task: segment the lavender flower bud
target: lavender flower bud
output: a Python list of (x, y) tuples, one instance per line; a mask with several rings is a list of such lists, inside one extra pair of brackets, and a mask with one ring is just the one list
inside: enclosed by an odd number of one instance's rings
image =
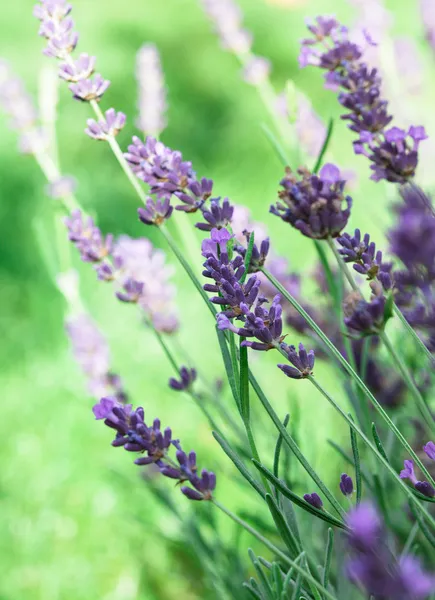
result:
[(220, 39), (222, 47), (236, 54), (245, 54), (249, 52), (252, 44), (252, 37), (250, 33), (243, 29), (243, 16), (240, 8), (231, 0), (202, 0), (205, 12), (208, 14), (214, 26), (215, 31)]
[(181, 211), (189, 213), (194, 213), (201, 209), (206, 201), (211, 196), (213, 185), (213, 181), (202, 177), (201, 181), (191, 181), (188, 186), (188, 190), (185, 192), (176, 192), (175, 194), (177, 198), (183, 202), (183, 204), (175, 206), (175, 209)]
[(71, 176), (61, 176), (61, 177), (49, 183), (46, 187), (47, 194), (54, 199), (61, 199), (70, 196), (74, 193), (77, 186), (77, 182), (75, 178)]
[(91, 78), (80, 80), (75, 83), (71, 83), (69, 86), (74, 98), (81, 101), (86, 102), (94, 101), (99, 102), (110, 85), (110, 81), (106, 80), (98, 73)]
[(152, 197), (148, 197), (145, 207), (140, 207), (138, 210), (138, 214), (140, 221), (147, 225), (154, 225), (159, 226), (169, 219), (173, 211), (173, 207), (171, 206), (169, 197), (154, 200)]
[(121, 112), (117, 112), (112, 107), (106, 111), (104, 120), (95, 121), (94, 119), (87, 119), (87, 127), (84, 132), (90, 137), (97, 140), (106, 140), (110, 137), (115, 137), (124, 126), (126, 121), (126, 115)]
[(340, 478), (340, 482), (339, 486), (342, 493), (346, 496), (351, 496), (353, 492), (353, 482), (352, 478), (348, 475), (344, 473), (343, 473)]
[(282, 364), (277, 365), (288, 377), (296, 379), (306, 378), (312, 375), (315, 359), (314, 351), (312, 349), (307, 353), (302, 343), (299, 344), (299, 352), (297, 352), (295, 346), (290, 346), (282, 343), (281, 347), (285, 352), (289, 361), (293, 366)]
[(259, 56), (252, 56), (248, 62), (244, 66), (242, 75), (245, 82), (255, 86), (261, 85), (264, 81), (268, 79), (270, 72), (271, 68), (271, 64), (269, 60), (263, 57)]
[(184, 391), (189, 389), (197, 377), (197, 371), (194, 369), (190, 369), (182, 366), (180, 370), (180, 381), (174, 378), (170, 378), (168, 383), (171, 388), (176, 391)]
[[(270, 247), (270, 243), (269, 238), (265, 238), (261, 243), (259, 248), (255, 240), (252, 249), (251, 259), (248, 268), (248, 273), (255, 273), (259, 271), (264, 265), (269, 252)], [(242, 256), (245, 262), (247, 249), (249, 245), (251, 234), (249, 231), (244, 231), (243, 234), (245, 238), (246, 242), (246, 247), (237, 244), (234, 248), (235, 251)]]
[(435, 446), (434, 442), (430, 441), (428, 443), (423, 446), (423, 449), (426, 454), (430, 459), (435, 460)]
[(270, 207), (270, 212), (280, 217), (302, 232), (305, 236), (316, 239), (325, 239), (329, 237), (337, 237), (346, 225), (349, 217), (352, 201), (350, 197), (342, 195), (345, 183), (341, 178), (339, 169), (331, 164), (325, 164), (318, 175), (313, 175), (307, 170), (302, 168), (298, 170), (299, 178), (293, 174), (290, 168), (286, 168), (286, 176), (281, 182), (283, 189), (279, 194), (280, 201)]
[(104, 237), (99, 229), (95, 224), (92, 218), (89, 217), (85, 220), (80, 210), (76, 210), (72, 212), (70, 217), (65, 219), (65, 223), (68, 229), (69, 238), (74, 244), (80, 252), (82, 260), (86, 262), (99, 262), (111, 253), (113, 245), (113, 236), (109, 235)]
[(422, 494), (432, 499), (435, 495), (435, 490), (431, 484), (425, 481), (417, 481), (415, 484), (415, 489), (421, 493)]
[(403, 479), (409, 479), (414, 485), (417, 483), (417, 479), (415, 475), (414, 468), (414, 462), (411, 460), (405, 460), (404, 463), (404, 468), (400, 473), (400, 478)]
[(420, 0), (420, 8), (422, 20), (425, 30), (426, 34), (426, 38), (431, 46), (435, 51), (435, 11), (433, 2), (430, 0)]
[(219, 229), (227, 227), (231, 222), (234, 208), (226, 197), (220, 206), (220, 198), (215, 198), (211, 200), (209, 209), (202, 206), (201, 211), (206, 223), (195, 223), (197, 228), (204, 231), (210, 231), (215, 228)]
[(116, 297), (121, 301), (127, 303), (138, 303), (143, 293), (144, 287), (144, 283), (135, 280), (129, 277), (123, 284), (121, 291), (116, 292)]
[(93, 74), (95, 68), (96, 58), (95, 56), (90, 56), (86, 53), (82, 53), (77, 60), (73, 60), (63, 63), (59, 67), (59, 77), (70, 82), (76, 82), (87, 79)]
[(165, 83), (158, 51), (154, 44), (144, 44), (137, 53), (136, 68), (136, 77), (138, 82), (139, 92), (139, 98), (138, 102), (139, 116), (137, 120), (137, 127), (146, 135), (150, 135), (154, 137), (158, 137), (166, 126), (165, 112), (167, 108)]
[(323, 505), (323, 503), (321, 499), (318, 494), (314, 492), (314, 493), (309, 494), (305, 494), (303, 497), (305, 501), (314, 507), (318, 509), (322, 509)]
[(365, 335), (374, 335), (379, 333), (383, 328), (385, 324), (385, 310), (386, 300), (385, 296), (376, 296), (368, 302), (361, 298), (360, 294), (357, 292), (349, 294), (344, 304), (344, 309), (346, 316), (344, 320), (345, 325), (350, 329)]

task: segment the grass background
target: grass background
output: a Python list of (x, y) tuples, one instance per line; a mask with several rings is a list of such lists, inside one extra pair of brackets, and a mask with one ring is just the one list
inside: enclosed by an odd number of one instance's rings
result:
[[(110, 432), (93, 421), (84, 381), (71, 357), (63, 329), (64, 305), (46, 270), (32, 228), (35, 218), (48, 210), (43, 178), (32, 158), (17, 154), (15, 134), (0, 120), (0, 341), (1, 389), (0, 448), (0, 599), (21, 600), (115, 600), (213, 597), (196, 574), (196, 557), (179, 544), (180, 523), (157, 505), (128, 455), (110, 448)], [(267, 118), (253, 88), (242, 82), (235, 58), (221, 50), (197, 0), (111, 0), (75, 0), (73, 15), (81, 35), (79, 49), (98, 56), (98, 68), (112, 83), (102, 107), (112, 106), (127, 113), (130, 121), (118, 139), (124, 148), (133, 134), (136, 109), (135, 55), (142, 42), (153, 41), (160, 48), (169, 94), (168, 127), (161, 139), (193, 162), (196, 172), (214, 178), (218, 192), (251, 209), (255, 217), (268, 225), (275, 248), (287, 256), (293, 269), (307, 275), (314, 264), (310, 242), (268, 214), (282, 169), (259, 126)], [(169, 368), (148, 334), (138, 323), (136, 314), (114, 300), (105, 285), (98, 285), (87, 265), (79, 265), (83, 292), (91, 311), (110, 341), (115, 368), (122, 374), (134, 402), (145, 405), (147, 414), (176, 427), (177, 435), (201, 454), (201, 463), (218, 472), (221, 499), (230, 494), (229, 504), (236, 509), (244, 500), (232, 483), (235, 471), (218, 450), (207, 425), (195, 407), (166, 388)], [(65, 86), (59, 91), (58, 134), (62, 170), (79, 179), (78, 197), (87, 210), (96, 211), (103, 231), (151, 236), (157, 246), (162, 241), (136, 221), (137, 200), (105, 144), (97, 144), (82, 133), (90, 107), (73, 102)], [(320, 73), (297, 67), (298, 40), (304, 35), (304, 17), (332, 11), (350, 23), (355, 11), (347, 0), (311, 0), (295, 2), (250, 0), (241, 2), (247, 26), (255, 35), (254, 51), (273, 60), (273, 82), (279, 90), (290, 78), (309, 95), (316, 110), (325, 120), (340, 113), (334, 95), (322, 89)], [(254, 365), (280, 413), (300, 411), (300, 444), (324, 477), (335, 477), (341, 467), (325, 448), (325, 438), (345, 436), (326, 406), (278, 374), (272, 357), (259, 357)], [(40, 69), (49, 61), (42, 55), (31, 0), (17, 0), (2, 7), (0, 55), (8, 59), (36, 96)], [(367, 180), (367, 164), (351, 155), (350, 136), (339, 122), (331, 146), (336, 162), (358, 170), (360, 183), (354, 194), (352, 225), (380, 233), (389, 219), (390, 191)], [(180, 335), (199, 370), (211, 378), (222, 374), (209, 318), (187, 280), (177, 270), (178, 302), (182, 325)], [(425, 44), (416, 1), (388, 2), (395, 20), (393, 34), (411, 36), (418, 44), (425, 71), (425, 94), (409, 100), (421, 120), (421, 107), (432, 103), (433, 58)], [(175, 489), (171, 493), (182, 511), (201, 510), (201, 506), (190, 507)], [(272, 430), (265, 427), (261, 445), (270, 449)], [(223, 538), (230, 540), (234, 531), (223, 524)], [(420, 176), (431, 184), (431, 169)], [(434, 115), (425, 112), (428, 127)]]

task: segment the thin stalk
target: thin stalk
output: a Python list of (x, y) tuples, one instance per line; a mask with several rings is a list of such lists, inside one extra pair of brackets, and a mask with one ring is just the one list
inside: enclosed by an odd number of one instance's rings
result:
[(311, 587), (311, 585), (318, 589), (323, 595), (326, 600), (338, 600), (327, 590), (310, 574), (301, 567), (295, 561), (291, 559), (272, 543), (255, 529), (215, 499), (212, 499), (213, 504), (236, 523), (242, 527), (253, 536), (278, 557), (302, 576), (307, 582)]
[(417, 345), (423, 352), (429, 360), (433, 363), (435, 359), (431, 352), (420, 338), (416, 332), (408, 322), (398, 306), (394, 303), (393, 308), (396, 315), (399, 319), (404, 327), (407, 331), (409, 335), (413, 338)]
[(397, 438), (403, 447), (412, 458), (424, 474), (427, 480), (435, 487), (435, 482), (426, 468), (416, 453), (382, 407), (356, 372), (336, 347), (317, 324), (297, 301), (276, 279), (270, 272), (263, 268), (261, 270), (268, 279), (282, 295), (297, 311), (323, 342), (333, 357), (338, 360), (348, 374), (356, 383), (370, 401), (387, 425)]
[(425, 401), (413, 380), (406, 366), (399, 355), (384, 330), (379, 335), (392, 358), (396, 366), (399, 370), (405, 382), (413, 396), (422, 415), (431, 431), (434, 431), (434, 420), (432, 415), (427, 406)]
[(346, 421), (349, 426), (354, 432), (358, 434), (365, 443), (372, 451), (378, 459), (396, 480), (415, 507), (421, 512), (430, 524), (435, 528), (435, 519), (430, 516), (422, 506), (412, 491), (404, 482), (390, 464), (367, 437), (363, 432), (355, 423), (351, 417), (344, 411), (321, 385), (317, 381), (313, 376), (308, 376), (309, 380), (314, 386), (327, 400), (334, 408)]

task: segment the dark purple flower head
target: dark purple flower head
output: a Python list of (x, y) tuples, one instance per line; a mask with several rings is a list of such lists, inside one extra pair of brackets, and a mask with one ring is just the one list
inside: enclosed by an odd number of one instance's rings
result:
[(93, 74), (95, 67), (96, 57), (83, 53), (75, 61), (71, 60), (60, 65), (59, 70), (59, 76), (63, 79), (70, 82), (77, 82), (81, 80), (88, 79)]
[(65, 223), (68, 229), (69, 238), (74, 244), (80, 252), (82, 260), (86, 262), (99, 262), (111, 253), (113, 245), (113, 236), (109, 235), (104, 237), (99, 229), (95, 224), (91, 217), (84, 218), (80, 210), (75, 210), (70, 217), (65, 219)]
[(69, 86), (74, 98), (81, 101), (86, 102), (94, 101), (99, 102), (110, 85), (110, 81), (106, 80), (98, 73), (91, 78), (80, 80), (75, 83), (71, 83)]
[(289, 346), (286, 344), (282, 343), (281, 347), (285, 352), (289, 361), (293, 366), (282, 364), (277, 365), (289, 378), (300, 379), (305, 378), (312, 375), (314, 366), (315, 358), (314, 351), (310, 350), (308, 353), (302, 343), (299, 344), (299, 351), (296, 350), (295, 346)]
[(138, 210), (139, 219), (145, 224), (159, 226), (169, 219), (173, 212), (173, 208), (170, 204), (170, 198), (168, 197), (154, 199), (148, 196), (145, 208), (141, 206)]
[(353, 482), (352, 478), (348, 475), (344, 473), (343, 473), (340, 478), (340, 485), (339, 483), (340, 491), (346, 496), (351, 496), (353, 492)]
[(121, 301), (127, 303), (138, 303), (143, 293), (144, 287), (144, 283), (136, 281), (132, 278), (127, 278), (125, 282), (123, 283), (122, 290), (116, 292), (116, 297)]
[(434, 442), (430, 441), (424, 445), (423, 448), (423, 449), (426, 454), (430, 459), (435, 460), (435, 446)]
[(385, 324), (385, 310), (386, 300), (385, 296), (375, 296), (368, 302), (363, 299), (358, 292), (352, 292), (346, 299), (344, 305), (344, 309), (346, 316), (344, 320), (345, 325), (350, 329), (365, 335), (371, 335), (379, 333), (383, 328)]
[(435, 490), (431, 484), (426, 481), (417, 481), (415, 484), (415, 489), (421, 493), (422, 494), (432, 499), (435, 495)]
[(197, 370), (193, 369), (182, 366), (179, 373), (180, 375), (180, 380), (173, 378), (169, 378), (169, 386), (174, 390), (179, 391), (183, 391), (189, 389), (197, 377)]
[(199, 501), (204, 500), (212, 500), (212, 494), (216, 486), (216, 475), (212, 472), (205, 470), (201, 470), (201, 476), (195, 476), (189, 479), (190, 483), (193, 485), (194, 489), (184, 486), (181, 489), (183, 494), (190, 499)]
[(196, 212), (202, 208), (204, 204), (209, 198), (211, 195), (213, 187), (213, 181), (209, 179), (203, 178), (200, 181), (194, 180), (189, 183), (188, 188), (185, 192), (176, 192), (175, 194), (177, 198), (183, 202), (183, 204), (175, 206), (175, 209), (183, 212), (192, 213)]
[(210, 231), (215, 228), (219, 229), (227, 227), (231, 222), (234, 210), (234, 208), (226, 197), (221, 204), (220, 202), (220, 198), (215, 198), (210, 201), (209, 209), (202, 205), (201, 211), (206, 223), (200, 222), (195, 225), (198, 229), (205, 231)]
[(176, 192), (183, 192), (196, 178), (190, 162), (183, 162), (181, 153), (173, 150), (167, 147), (162, 143), (151, 137), (147, 137), (145, 143), (141, 141), (138, 137), (134, 136), (125, 156), (133, 171), (139, 179), (143, 180), (151, 186), (151, 193), (155, 193), (161, 196), (170, 196)]
[(301, 231), (305, 236), (315, 239), (325, 239), (329, 237), (337, 237), (345, 227), (349, 218), (352, 201), (350, 197), (343, 194), (345, 182), (341, 177), (338, 168), (331, 164), (325, 164), (318, 175), (312, 174), (306, 169), (302, 168), (297, 171), (298, 175), (293, 174), (290, 168), (286, 168), (286, 177), (280, 182), (284, 189), (279, 192), (279, 200), (276, 205), (271, 206), (270, 211)]
[(97, 140), (107, 140), (109, 136), (115, 137), (124, 126), (126, 121), (126, 115), (121, 112), (117, 112), (112, 107), (106, 111), (104, 119), (97, 122), (93, 119), (87, 119), (87, 127), (84, 132), (90, 137)]
[[(359, 135), (359, 139), (354, 142), (354, 151), (358, 154), (364, 154), (370, 160), (373, 180), (378, 181), (382, 179), (403, 184), (414, 176), (418, 161), (418, 144), (427, 137), (423, 127), (410, 127), (408, 131), (394, 127), (387, 129), (393, 118), (388, 111), (388, 102), (382, 99), (381, 92), (382, 82), (377, 70), (369, 67), (362, 58), (365, 49), (350, 41), (347, 29), (340, 25), (335, 19), (319, 17), (316, 23), (307, 27), (314, 37), (303, 40), (299, 64), (304, 67), (310, 64), (317, 66), (326, 71), (325, 79), (327, 87), (335, 90), (342, 89), (337, 99), (347, 112), (341, 118), (348, 121), (350, 129)], [(366, 33), (366, 41), (368, 45), (374, 44)]]
[[(252, 249), (251, 259), (248, 268), (248, 273), (256, 273), (264, 266), (270, 247), (270, 241), (268, 237), (267, 239), (262, 240), (259, 246), (254, 242)], [(238, 244), (233, 249), (242, 256), (245, 262), (246, 258), (246, 253), (250, 243), (251, 233), (245, 230), (243, 234), (246, 240), (246, 247)]]
[(323, 505), (323, 503), (320, 497), (317, 493), (314, 492), (310, 494), (304, 494), (303, 499), (308, 503), (314, 507), (318, 509), (322, 509)]
[(282, 308), (280, 302), (280, 296), (276, 295), (269, 309), (264, 308), (264, 301), (257, 301), (255, 308), (251, 311), (246, 304), (240, 303), (241, 314), (237, 315), (237, 319), (243, 321), (242, 327), (238, 327), (232, 323), (225, 313), (219, 313), (217, 316), (217, 322), (219, 330), (229, 330), (242, 337), (255, 337), (257, 341), (242, 341), (242, 346), (250, 347), (255, 350), (264, 351), (278, 348), (285, 337), (282, 334)]

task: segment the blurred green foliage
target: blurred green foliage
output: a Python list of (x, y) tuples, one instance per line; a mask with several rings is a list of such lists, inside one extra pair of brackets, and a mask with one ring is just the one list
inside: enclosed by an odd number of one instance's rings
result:
[[(69, 353), (63, 330), (64, 304), (47, 273), (31, 227), (37, 216), (48, 211), (42, 175), (31, 157), (18, 155), (15, 134), (0, 122), (0, 285), (1, 443), (0, 506), (0, 599), (55, 600), (164, 600), (214, 597), (208, 583), (200, 580), (195, 550), (181, 541), (180, 521), (155, 501), (128, 455), (110, 448), (110, 432), (93, 421), (85, 385)], [(73, 15), (81, 35), (79, 49), (98, 56), (98, 69), (113, 83), (103, 102), (103, 109), (112, 106), (127, 113), (130, 121), (118, 139), (124, 148), (134, 131), (137, 98), (134, 74), (135, 55), (142, 42), (153, 41), (160, 48), (169, 94), (168, 128), (161, 139), (193, 162), (196, 172), (214, 178), (218, 192), (247, 207), (269, 227), (275, 248), (286, 255), (295, 271), (309, 274), (314, 261), (310, 242), (268, 214), (282, 169), (259, 125), (267, 118), (254, 89), (242, 82), (235, 58), (221, 50), (197, 0), (75, 1)], [(146, 413), (174, 426), (187, 447), (197, 448), (201, 464), (218, 472), (220, 498), (231, 489), (231, 505), (236, 509), (243, 495), (231, 484), (236, 475), (230, 462), (222, 455), (198, 409), (167, 389), (166, 380), (172, 374), (147, 331), (137, 325), (137, 315), (115, 301), (86, 265), (79, 265), (83, 291), (92, 313), (111, 342), (115, 368), (121, 372), (134, 402), (145, 405)], [(97, 213), (103, 231), (149, 236), (160, 246), (159, 235), (142, 227), (136, 219), (137, 200), (105, 144), (92, 141), (83, 133), (88, 107), (72, 101), (65, 85), (61, 87), (58, 117), (58, 138), (62, 169), (79, 179), (78, 197), (87, 210)], [(260, 0), (245, 0), (246, 24), (255, 34), (254, 51), (273, 60), (273, 82), (280, 90), (290, 78), (310, 96), (315, 108), (325, 120), (340, 113), (334, 95), (323, 90), (319, 72), (297, 70), (298, 39), (303, 36), (304, 17), (324, 10), (349, 18), (353, 12), (345, 0), (299, 0), (294, 8)], [(335, 456), (325, 449), (325, 438), (346, 436), (327, 407), (276, 372), (273, 358), (260, 356), (254, 364), (280, 415), (300, 413), (299, 439), (307, 454), (325, 478), (336, 477)], [(17, 0), (2, 7), (0, 51), (37, 96), (38, 72), (49, 61), (39, 53), (43, 44), (37, 35), (38, 24), (32, 15), (33, 0)], [(211, 322), (189, 282), (177, 271), (182, 340), (196, 366), (210, 379), (222, 375)], [(367, 181), (367, 166), (351, 155), (350, 136), (338, 121), (331, 148), (337, 162), (361, 169), (362, 183), (355, 192), (352, 223), (363, 228), (378, 217), (372, 229), (377, 235), (389, 217), (385, 189)], [(415, 1), (389, 2), (395, 14), (397, 30), (413, 34), (423, 44)], [(201, 505), (190, 506), (169, 481), (163, 483), (182, 513), (204, 510)], [(264, 427), (261, 445), (270, 448), (272, 428)], [(234, 529), (221, 523), (223, 540), (232, 541)], [(244, 538), (242, 549), (252, 543)]]

